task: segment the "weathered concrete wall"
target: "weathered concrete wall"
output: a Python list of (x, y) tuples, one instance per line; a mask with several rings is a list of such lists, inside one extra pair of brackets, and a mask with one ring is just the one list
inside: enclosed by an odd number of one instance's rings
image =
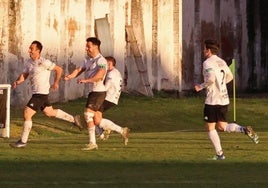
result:
[[(181, 61), (180, 53), (177, 52), (181, 50), (181, 39), (180, 24), (181, 22), (180, 17), (181, 1), (175, 0), (153, 0), (155, 1), (147, 0), (142, 1), (132, 1), (131, 8), (131, 22), (139, 48), (141, 52), (148, 71), (149, 81), (153, 89), (159, 90), (163, 89), (166, 90), (181, 90), (180, 83), (181, 73), (180, 69)], [(128, 68), (129, 75), (137, 75), (137, 71), (135, 63), (129, 51), (127, 51), (127, 59), (126, 63)], [(140, 85), (138, 77), (131, 77), (128, 81), (134, 88)]]
[[(233, 58), (236, 60), (236, 82), (237, 90), (241, 92), (250, 89), (266, 89), (267, 77), (267, 59), (265, 53), (260, 54), (266, 50), (268, 44), (261, 46), (266, 39), (264, 34), (267, 33), (267, 29), (261, 30), (263, 24), (260, 19), (266, 17), (260, 10), (260, 7), (267, 7), (265, 2), (258, 1), (228, 0), (224, 1), (208, 0), (202, 0), (198, 1), (192, 0), (185, 0), (183, 3), (183, 24), (182, 28), (183, 50), (183, 60), (182, 69), (183, 81), (182, 86), (184, 90), (191, 89), (193, 84), (202, 80), (202, 42), (207, 38), (214, 38), (219, 40), (221, 45), (221, 51), (219, 55), (230, 65)], [(254, 36), (250, 38), (253, 39), (249, 44), (249, 35)], [(250, 19), (253, 24), (249, 24), (248, 18)]]
[[(149, 82), (153, 89), (177, 90), (179, 91), (192, 89), (194, 83), (202, 81), (202, 43), (205, 38), (217, 38), (221, 43), (222, 50), (220, 55), (230, 64), (233, 57), (237, 62), (237, 87), (241, 90), (251, 87), (259, 88), (265, 87), (267, 78), (267, 61), (264, 54), (267, 45), (261, 43), (264, 31), (260, 25), (265, 16), (256, 16), (250, 22), (257, 36), (250, 36), (250, 43), (248, 39), (248, 1), (240, 0), (227, 0), (223, 1), (209, 0), (122, 0), (28, 0), (1, 0), (0, 5), (0, 65), (1, 71), (0, 84), (12, 83), (22, 70), (24, 62), (28, 57), (28, 47), (33, 40), (40, 40), (44, 46), (42, 54), (64, 68), (65, 73), (69, 73), (78, 66), (82, 64), (85, 54), (85, 39), (90, 36), (95, 36), (95, 19), (107, 17), (109, 23), (112, 45), (112, 54), (103, 55), (114, 55), (117, 60), (117, 67), (127, 80), (126, 90), (137, 90), (140, 85), (140, 80), (136, 64), (126, 41), (125, 25), (132, 25), (143, 60), (148, 72)], [(51, 101), (65, 101), (86, 95), (89, 89), (76, 83), (76, 79), (69, 82), (61, 81), (60, 91), (51, 93)], [(12, 104), (21, 105), (27, 102), (31, 94), (28, 81), (12, 92)], [(261, 6), (258, 2), (254, 2), (254, 15), (258, 15)], [(101, 43), (106, 46), (105, 41)]]
[[(33, 40), (37, 40), (41, 41), (44, 47), (41, 55), (48, 58), (62, 67), (67, 74), (73, 71), (77, 66), (81, 65), (85, 55), (85, 39), (89, 36), (94, 36), (94, 18), (103, 17), (108, 13), (109, 7), (104, 11), (99, 11), (103, 4), (100, 2), (80, 0), (75, 1), (43, 0), (14, 1), (10, 0), (5, 0), (0, 3), (1, 11), (1, 47), (0, 52), (2, 55), (1, 70), (5, 73), (1, 78), (1, 83), (12, 83), (22, 71), (24, 62), (28, 57), (28, 47)], [(52, 101), (64, 101), (83, 96), (85, 89), (83, 85), (76, 84), (76, 79), (69, 82), (62, 81), (60, 87), (59, 91), (52, 91), (50, 97)], [(12, 92), (12, 104), (25, 104), (28, 100), (31, 94), (28, 80), (25, 83)], [(89, 5), (94, 11), (89, 15), (87, 14), (86, 9)], [(106, 1), (106, 7), (109, 5)]]

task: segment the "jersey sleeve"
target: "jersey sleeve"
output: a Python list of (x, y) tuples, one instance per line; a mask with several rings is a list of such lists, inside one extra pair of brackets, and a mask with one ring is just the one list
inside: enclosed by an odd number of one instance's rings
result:
[(86, 65), (87, 61), (86, 57), (82, 63), (81, 68), (82, 66), (82, 69), (86, 70), (87, 66)]
[(202, 88), (206, 88), (207, 87), (213, 83), (214, 83), (215, 79), (215, 71), (213, 67), (209, 62), (204, 62), (203, 66), (203, 70), (204, 82), (201, 84), (200, 84)]
[(99, 68), (103, 68), (103, 69), (107, 70), (107, 62), (104, 58), (102, 59), (98, 61), (97, 60), (97, 65)]
[(48, 69), (49, 71), (53, 70), (56, 64), (50, 61), (50, 60), (46, 60), (44, 61), (44, 65), (47, 71)]
[(112, 82), (113, 74), (112, 76), (113, 72), (109, 72), (106, 77), (105, 82), (105, 87), (107, 92), (112, 86), (113, 85)]
[(233, 75), (229, 67), (227, 65), (226, 76), (226, 83), (228, 83), (233, 80)]
[(24, 65), (23, 71), (21, 72), (25, 73), (29, 73), (30, 69), (30, 63), (28, 59)]
[(23, 73), (29, 73), (29, 66), (26, 65), (23, 70)]

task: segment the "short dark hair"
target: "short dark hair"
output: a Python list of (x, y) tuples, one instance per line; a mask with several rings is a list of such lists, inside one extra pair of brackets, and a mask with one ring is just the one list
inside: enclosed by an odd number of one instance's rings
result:
[(93, 43), (93, 44), (98, 46), (99, 48), (101, 44), (101, 42), (98, 38), (94, 37), (90, 37), (86, 39), (86, 42), (90, 42)]
[(31, 43), (32, 44), (36, 44), (38, 50), (39, 49), (41, 53), (43, 47), (42, 43), (36, 40)]
[(204, 42), (206, 49), (210, 49), (212, 54), (217, 54), (219, 50), (219, 42), (218, 44), (217, 40), (213, 39), (206, 39)]
[(107, 61), (111, 61), (113, 64), (114, 67), (116, 65), (116, 61), (114, 57), (110, 56), (106, 56), (105, 58)]

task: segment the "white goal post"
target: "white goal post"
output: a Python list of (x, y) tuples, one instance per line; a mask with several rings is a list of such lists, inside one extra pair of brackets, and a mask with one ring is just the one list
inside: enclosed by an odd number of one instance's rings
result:
[(0, 84), (0, 137), (5, 137), (9, 138), (10, 136), (10, 95), (11, 85), (9, 84)]

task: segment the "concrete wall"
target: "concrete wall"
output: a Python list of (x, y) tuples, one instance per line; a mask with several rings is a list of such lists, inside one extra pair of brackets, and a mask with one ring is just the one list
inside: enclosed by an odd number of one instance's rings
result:
[[(107, 18), (109, 23), (112, 53), (103, 55), (114, 55), (117, 60), (117, 67), (127, 80), (126, 89), (130, 91), (139, 90), (140, 80), (136, 65), (125, 36), (125, 25), (132, 25), (143, 60), (148, 72), (149, 83), (153, 89), (176, 90), (180, 91), (192, 89), (194, 83), (202, 81), (202, 43), (205, 38), (217, 38), (221, 43), (222, 50), (220, 55), (230, 64), (233, 57), (237, 62), (237, 75), (238, 89), (242, 90), (248, 87), (248, 83), (252, 73), (247, 70), (253, 67), (256, 72), (262, 72), (262, 66), (259, 49), (260, 45), (255, 45), (254, 52), (257, 56), (253, 59), (258, 62), (253, 65), (248, 59), (247, 1), (241, 0), (228, 0), (222, 1), (208, 0), (99, 0), (1, 0), (0, 4), (0, 66), (1, 70), (0, 79), (0, 84), (12, 83), (22, 70), (24, 62), (28, 57), (28, 47), (33, 40), (40, 40), (44, 46), (42, 55), (63, 67), (65, 73), (69, 73), (83, 62), (85, 54), (85, 39), (90, 36), (95, 36), (95, 20), (101, 18)], [(59, 91), (51, 93), (51, 101), (65, 101), (87, 95), (88, 88), (77, 84), (75, 80), (66, 83), (62, 80)], [(21, 105), (26, 103), (31, 95), (28, 81), (12, 92), (12, 104)], [(257, 86), (263, 86), (265, 75), (258, 76), (255, 72)], [(254, 41), (261, 41), (261, 33), (258, 33)], [(105, 41), (101, 41), (103, 48), (107, 47)], [(255, 13), (259, 13), (257, 7)], [(257, 15), (254, 19), (258, 20)]]
[[(236, 62), (236, 81), (237, 91), (242, 92), (248, 90), (266, 90), (267, 82), (268, 81), (267, 72), (268, 68), (267, 53), (267, 29), (264, 24), (267, 23), (267, 14), (265, 11), (261, 11), (261, 7), (267, 7), (267, 3), (264, 1), (224, 0), (226, 1), (206, 0), (201, 0), (197, 1), (193, 0), (184, 0), (182, 4), (183, 16), (182, 36), (183, 54), (182, 72), (183, 78), (182, 88), (186, 90), (191, 88), (193, 84), (202, 80), (202, 42), (207, 38), (215, 38), (219, 40), (221, 45), (221, 51), (219, 55), (229, 64), (231, 64), (233, 57)], [(249, 41), (249, 34), (251, 37), (251, 41)]]

